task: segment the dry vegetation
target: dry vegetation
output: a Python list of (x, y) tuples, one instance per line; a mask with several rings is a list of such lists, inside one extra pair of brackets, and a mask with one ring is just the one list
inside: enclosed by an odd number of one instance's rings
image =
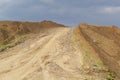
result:
[(34, 22), (27, 22), (11, 21), (0, 21), (0, 51), (4, 51), (5, 49), (10, 48), (20, 43), (25, 41), (29, 35), (30, 38), (30, 35), (39, 33), (43, 33), (47, 30), (46, 29), (57, 27), (62, 27), (60, 26), (64, 27), (64, 25), (58, 24), (54, 22), (50, 21)]

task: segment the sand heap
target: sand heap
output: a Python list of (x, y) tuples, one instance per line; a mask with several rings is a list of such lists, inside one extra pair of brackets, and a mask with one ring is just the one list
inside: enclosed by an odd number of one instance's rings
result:
[(26, 35), (30, 35), (22, 41), (23, 42), (13, 46), (8, 48), (8, 47), (3, 51), (0, 52), (0, 80), (119, 80), (120, 78), (120, 29), (115, 26), (101, 26), (91, 25), (84, 23), (80, 24), (76, 27), (74, 28), (66, 27), (63, 25), (55, 23), (50, 21), (34, 22), (22, 22), (2, 21), (4, 22), (0, 22), (0, 31), (1, 29), (0, 41), (2, 42), (5, 40), (12, 41), (3, 45), (3, 44), (0, 46), (8, 45), (12, 45), (9, 43), (14, 43), (15, 38), (8, 40), (11, 35), (16, 36), (17, 34), (17, 39), (22, 39), (18, 37), (20, 37)]

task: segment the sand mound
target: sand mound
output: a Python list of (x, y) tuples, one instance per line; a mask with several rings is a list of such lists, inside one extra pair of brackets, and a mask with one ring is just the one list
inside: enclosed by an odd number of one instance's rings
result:
[[(21, 30), (22, 35), (30, 33), (35, 33), (31, 35), (22, 43), (13, 47), (0, 52), (0, 80), (119, 80), (120, 78), (120, 68), (119, 70), (120, 64), (120, 41), (119, 43), (120, 35), (120, 29), (114, 26), (106, 27), (98, 26), (94, 25), (90, 25), (83, 23), (79, 25), (75, 28), (71, 28), (49, 21), (38, 22), (40, 23), (23, 22), (19, 24), (24, 24), (25, 28), (24, 30)], [(10, 29), (11, 33), (13, 31), (15, 29)], [(35, 27), (37, 25), (40, 27)], [(31, 28), (32, 30), (28, 29)]]
[(57, 27), (64, 27), (64, 25), (58, 24), (54, 22), (50, 21), (46, 21), (36, 22), (26, 22), (12, 21), (0, 21), (0, 41), (6, 40), (7, 39), (11, 37), (12, 36), (24, 35), (30, 33), (37, 33), (42, 31), (43, 33), (45, 28), (46, 29)]
[(103, 63), (104, 65), (108, 67), (108, 69), (119, 77), (120, 80), (120, 29), (115, 26), (99, 26), (93, 25), (83, 24), (83, 23), (79, 25), (78, 26), (75, 30), (74, 32), (77, 34), (75, 35), (82, 36), (83, 40), (83, 42), (79, 36), (79, 39), (82, 44), (84, 43), (85, 48), (87, 48), (90, 52), (90, 54), (96, 55), (97, 53), (97, 55)]
[(15, 46), (15, 45), (20, 43), (27, 39), (28, 35), (29, 37), (33, 34), (37, 34), (39, 33), (40, 34), (41, 32), (41, 35), (47, 32), (47, 34), (51, 32), (51, 29), (61, 27), (65, 27), (65, 26), (54, 22), (45, 20), (46, 21), (36, 22), (28, 22), (12, 21), (0, 21), (0, 51), (2, 51), (6, 49), (7, 48)]

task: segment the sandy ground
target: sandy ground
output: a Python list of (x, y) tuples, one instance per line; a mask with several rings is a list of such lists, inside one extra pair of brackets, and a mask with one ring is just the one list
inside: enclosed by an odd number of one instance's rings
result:
[(0, 80), (83, 80), (84, 78), (87, 79), (87, 76), (83, 78), (80, 70), (82, 67), (83, 63), (82, 59), (83, 60), (81, 52), (77, 44), (72, 39), (72, 29), (70, 28), (58, 28), (54, 33), (43, 35), (44, 36), (38, 35), (28, 40), (21, 44), (16, 46), (16, 47), (9, 49), (1, 54), (0, 58)]
[[(48, 33), (34, 35), (34, 36), (23, 43), (20, 44), (3, 52), (0, 53), (0, 80), (106, 80), (106, 75), (105, 77), (106, 72), (102, 64), (98, 63), (97, 64), (97, 59), (93, 57), (98, 57), (97, 55), (93, 56), (87, 55), (87, 54), (83, 52), (83, 50), (86, 51), (79, 45), (79, 41), (76, 40), (74, 34), (73, 35), (73, 30), (72, 28), (68, 28), (62, 27), (64, 28), (56, 28), (52, 31)], [(95, 67), (98, 65), (100, 67)], [(91, 59), (91, 57), (93, 58), (95, 59)]]

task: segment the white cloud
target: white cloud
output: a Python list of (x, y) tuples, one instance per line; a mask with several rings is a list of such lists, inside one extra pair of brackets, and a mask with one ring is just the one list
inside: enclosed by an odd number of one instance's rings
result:
[(4, 6), (2, 5), (7, 4), (9, 3), (10, 4), (15, 0), (0, 0), (0, 6)]
[(103, 7), (99, 9), (100, 14), (101, 13), (112, 14), (116, 14), (120, 13), (120, 6), (116, 6), (118, 7)]
[(0, 4), (1, 4), (12, 1), (13, 0), (0, 0)]

